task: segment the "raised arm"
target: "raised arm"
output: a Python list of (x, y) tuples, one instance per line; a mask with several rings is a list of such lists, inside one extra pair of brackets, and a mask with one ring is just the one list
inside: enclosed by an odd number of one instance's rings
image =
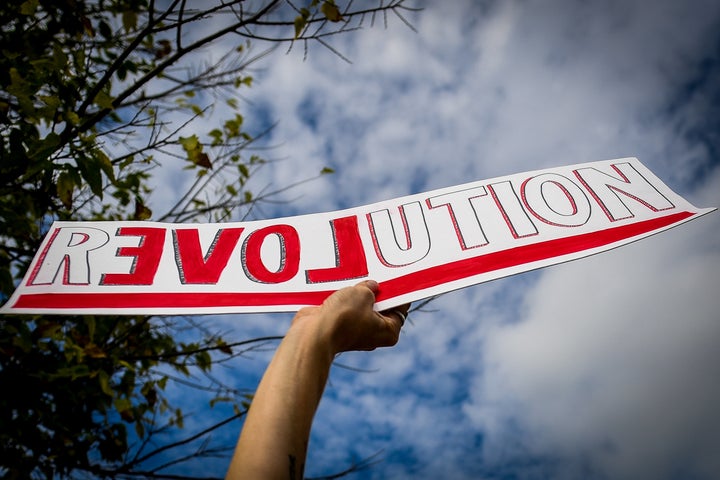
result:
[(249, 411), (227, 474), (227, 479), (302, 479), (312, 420), (322, 395), (333, 359), (340, 352), (354, 350), (368, 350), (396, 344), (409, 306), (405, 306), (382, 313), (372, 310), (379, 285), (373, 281), (364, 281), (353, 287), (348, 287), (333, 293), (321, 306), (304, 308), (298, 312), (262, 378)]

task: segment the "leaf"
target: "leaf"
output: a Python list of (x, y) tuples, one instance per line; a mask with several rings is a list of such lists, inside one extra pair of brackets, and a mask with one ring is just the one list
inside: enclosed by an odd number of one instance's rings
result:
[(234, 397), (223, 396), (219, 396), (211, 399), (208, 405), (212, 408), (218, 403), (222, 402), (227, 403), (233, 402), (235, 400)]
[(53, 322), (46, 322), (39, 324), (33, 332), (33, 336), (41, 338), (51, 338), (60, 330), (61, 326), (59, 323)]
[(81, 157), (76, 160), (78, 168), (82, 177), (87, 183), (93, 194), (102, 199), (103, 195), (102, 178), (100, 167), (93, 157)]
[[(56, 149), (60, 143), (60, 137), (56, 132), (52, 132), (40, 141), (32, 142), (36, 144), (28, 151), (28, 156), (34, 160), (40, 161), (48, 158)], [(42, 168), (42, 166), (38, 161), (38, 166)]]
[(109, 384), (109, 376), (104, 370), (100, 370), (98, 375), (98, 379), (101, 389), (101, 391), (110, 397), (114, 397), (114, 393)]
[(35, 11), (36, 11), (39, 4), (39, 0), (27, 0), (21, 4), (20, 9), (20, 13), (23, 15), (30, 16), (34, 15)]
[(321, 7), (321, 11), (329, 21), (334, 22), (338, 22), (343, 20), (343, 18), (338, 7), (334, 2), (335, 1), (330, 1), (326, 0)]
[(93, 28), (92, 24), (89, 19), (85, 16), (82, 16), (81, 21), (83, 25), (85, 31), (87, 35), (91, 37), (95, 37), (95, 32)]
[(152, 211), (138, 198), (135, 203), (135, 207), (134, 218), (136, 220), (146, 220), (150, 219), (152, 215)]
[(175, 410), (175, 415), (176, 419), (175, 420), (178, 427), (183, 428), (184, 424), (184, 417), (182, 412), (179, 408)]
[(199, 368), (204, 371), (208, 371), (212, 364), (212, 359), (210, 355), (207, 351), (202, 351), (195, 354), (195, 359)]
[(65, 119), (72, 125), (77, 125), (80, 123), (80, 119), (76, 112), (71, 111), (69, 111), (65, 113)]
[(72, 195), (75, 187), (75, 183), (70, 173), (64, 171), (59, 175), (56, 186), (57, 194), (60, 200), (67, 209), (70, 209), (72, 206)]
[(94, 153), (95, 153), (95, 157), (99, 166), (103, 172), (111, 181), (115, 181), (114, 169), (109, 157), (101, 150), (97, 149)]
[(109, 94), (104, 91), (100, 91), (93, 100), (93, 103), (104, 109), (110, 109), (110, 110), (114, 109), (113, 102), (113, 98)]
[(138, 421), (136, 422), (135, 423), (135, 431), (139, 438), (143, 438), (144, 437), (145, 429), (143, 424), (142, 421)]
[(195, 164), (203, 168), (210, 169), (212, 168), (212, 164), (209, 157), (206, 153), (200, 153), (197, 157)]
[(222, 144), (223, 132), (219, 129), (215, 128), (209, 132), (209, 135), (212, 139), (211, 145), (216, 146)]
[(137, 17), (138, 19), (137, 13), (133, 10), (125, 10), (122, 15), (122, 20), (123, 26), (126, 32), (129, 32), (135, 29), (137, 25)]
[(219, 351), (228, 355), (232, 355), (233, 352), (231, 347), (228, 345), (223, 341), (222, 341), (218, 343), (218, 347)]
[(83, 350), (86, 355), (92, 358), (106, 358), (107, 356), (106, 354), (100, 347), (93, 343), (89, 343), (89, 344), (85, 346)]
[(83, 320), (87, 327), (88, 331), (88, 336), (91, 340), (95, 337), (96, 325), (95, 317), (91, 316), (87, 316), (83, 318)]
[(321, 171), (320, 172), (321, 175), (330, 174), (331, 174), (335, 173), (334, 169), (333, 169), (329, 167), (323, 167)]
[(198, 149), (200, 145), (199, 139), (197, 135), (193, 135), (189, 137), (180, 137), (178, 141), (187, 153), (194, 151)]
[(172, 45), (170, 41), (166, 39), (162, 39), (158, 41), (159, 47), (155, 51), (155, 59), (161, 59), (169, 55), (172, 51)]
[(305, 28), (308, 19), (310, 15), (310, 13), (306, 8), (302, 8), (299, 15), (294, 19), (295, 39), (299, 38), (299, 37)]

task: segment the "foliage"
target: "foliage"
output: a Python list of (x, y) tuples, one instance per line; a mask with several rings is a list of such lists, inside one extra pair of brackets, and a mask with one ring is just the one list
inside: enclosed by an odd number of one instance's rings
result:
[[(352, 1), (310, 0), (299, 5), (289, 0), (7, 0), (0, 5), (0, 279), (0, 301), (10, 296), (52, 220), (157, 220), (181, 222), (241, 218), (256, 203), (274, 192), (251, 192), (247, 183), (267, 161), (252, 153), (252, 146), (263, 133), (250, 135), (237, 96), (253, 85), (249, 68), (267, 53), (252, 54), (250, 44), (322, 45), (334, 51), (329, 37), (373, 23), (376, 15), (396, 14), (403, 22), (404, 0), (380, 1), (369, 9), (357, 9)], [(163, 478), (167, 466), (148, 467), (153, 456), (210, 433), (217, 425), (179, 441), (158, 446), (158, 434), (183, 425), (184, 413), (171, 405), (165, 392), (168, 382), (183, 381), (192, 387), (192, 372), (209, 372), (214, 365), (268, 339), (231, 343), (188, 319), (76, 316), (61, 317), (0, 317), (0, 383), (4, 390), (0, 412), (0, 472), (9, 478), (58, 478), (78, 475)], [(160, 214), (150, 209), (154, 171), (181, 163), (189, 177), (179, 179), (173, 206)], [(250, 395), (211, 381), (211, 404), (230, 402), (235, 408), (229, 420), (243, 415)], [(176, 463), (193, 456), (218, 454), (205, 443), (186, 456), (178, 456)], [(196, 121), (205, 116), (218, 124)]]

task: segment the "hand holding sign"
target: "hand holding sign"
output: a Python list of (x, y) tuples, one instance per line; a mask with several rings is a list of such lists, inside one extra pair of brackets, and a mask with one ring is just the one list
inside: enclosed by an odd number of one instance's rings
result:
[(386, 309), (459, 288), (600, 252), (649, 236), (714, 210), (696, 208), (671, 190), (636, 159), (632, 158), (575, 165), (519, 174), (427, 192), (346, 210), (264, 221), (198, 225), (166, 224), (147, 222), (56, 222), (51, 228), (24, 279), (2, 312), (51, 313), (191, 314), (276, 311), (294, 311), (305, 306), (318, 305), (334, 291), (371, 277), (379, 282), (376, 309)]

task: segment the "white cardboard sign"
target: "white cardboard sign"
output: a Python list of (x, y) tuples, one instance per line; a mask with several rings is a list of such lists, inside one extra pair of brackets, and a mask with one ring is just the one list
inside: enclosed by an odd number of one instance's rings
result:
[(635, 158), (626, 158), (528, 172), (421, 193), (345, 210), (261, 221), (211, 224), (175, 224), (144, 222), (54, 222), (20, 285), (2, 309), (2, 313), (193, 314), (286, 311), (321, 303), (331, 292), (369, 277), (381, 283), (376, 308), (382, 310), (463, 287), (605, 251), (667, 229), (714, 210), (696, 208), (666, 186)]

